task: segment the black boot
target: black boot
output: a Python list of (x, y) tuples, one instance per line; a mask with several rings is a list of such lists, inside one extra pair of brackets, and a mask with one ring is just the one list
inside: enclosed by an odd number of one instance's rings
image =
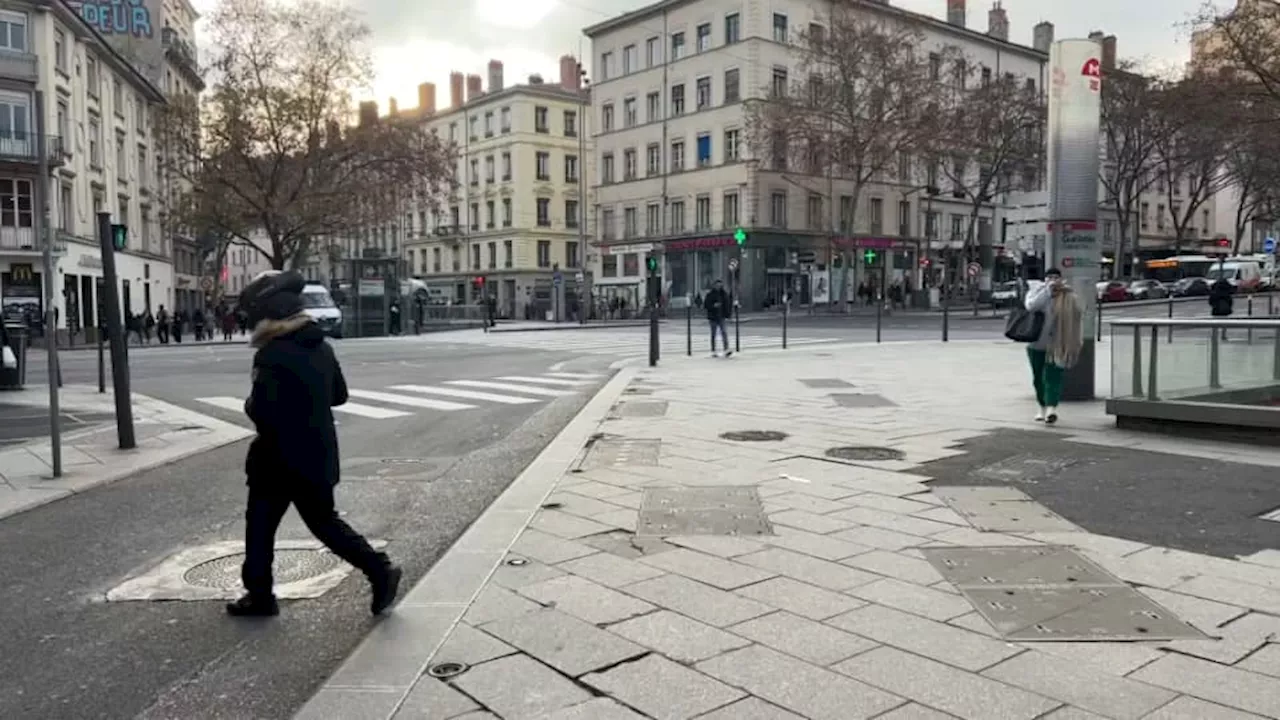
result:
[(234, 601), (226, 604), (226, 611), (229, 615), (237, 617), (264, 617), (275, 616), (279, 614), (278, 602), (274, 595), (258, 596), (247, 594)]
[(382, 571), (369, 577), (372, 597), (371, 604), (371, 611), (373, 615), (380, 615), (392, 605), (397, 595), (402, 574), (402, 570), (397, 566), (388, 564)]

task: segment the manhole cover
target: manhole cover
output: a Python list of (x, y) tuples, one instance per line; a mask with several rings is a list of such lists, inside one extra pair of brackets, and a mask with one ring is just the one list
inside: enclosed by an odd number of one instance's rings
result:
[(603, 438), (592, 443), (583, 464), (585, 468), (632, 465), (656, 466), (659, 462), (661, 443), (661, 439)]
[[(345, 563), (335, 555), (327, 551), (307, 550), (283, 550), (277, 549), (274, 554), (273, 575), (276, 583), (283, 585), (313, 578), (343, 567)], [(184, 581), (192, 585), (222, 590), (237, 590), (242, 587), (241, 568), (244, 558), (243, 552), (210, 560), (190, 568), (183, 576)]]
[(746, 431), (733, 431), (722, 433), (720, 438), (732, 441), (743, 442), (758, 442), (781, 441), (789, 438), (788, 434), (777, 431), (748, 430)]
[(470, 668), (465, 663), (451, 662), (442, 662), (429, 667), (427, 672), (431, 676), (436, 678), (445, 679), (451, 678), (461, 674)]
[(750, 486), (736, 487), (720, 487), (647, 488), (643, 491), (636, 536), (661, 537), (688, 535), (772, 535), (772, 528), (765, 514), (757, 490)]
[(892, 448), (868, 446), (845, 446), (828, 449), (825, 454), (829, 457), (843, 460), (866, 461), (888, 461), (901, 460), (905, 458), (905, 453)]

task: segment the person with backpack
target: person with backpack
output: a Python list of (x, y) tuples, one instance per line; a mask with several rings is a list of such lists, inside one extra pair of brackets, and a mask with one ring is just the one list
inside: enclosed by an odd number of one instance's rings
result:
[[(1039, 409), (1034, 419), (1051, 425), (1057, 422), (1064, 373), (1078, 361), (1083, 342), (1082, 313), (1079, 301), (1071, 287), (1065, 283), (1059, 270), (1051, 268), (1045, 272), (1045, 282), (1028, 294), (1025, 300), (1025, 313), (1010, 319), (1010, 328), (1005, 334), (1011, 338), (1028, 342), (1027, 352), (1032, 374), (1032, 381)], [(1024, 327), (1015, 333), (1014, 326), (1020, 318)]]

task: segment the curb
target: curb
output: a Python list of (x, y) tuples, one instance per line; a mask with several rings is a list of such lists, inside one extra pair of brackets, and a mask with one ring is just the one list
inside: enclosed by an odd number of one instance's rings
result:
[[(552, 332), (561, 331), (600, 330), (622, 328), (649, 327), (650, 322), (646, 320), (642, 322), (632, 322), (597, 324), (586, 323), (586, 324), (567, 323), (542, 327), (502, 328), (501, 324), (489, 329), (490, 333)], [(660, 320), (658, 324), (665, 324), (666, 320)]]
[[(326, 720), (349, 716), (352, 707), (362, 707), (362, 717), (374, 717), (374, 698), (387, 707), (387, 720), (396, 714), (440, 648), (566, 472), (580, 456), (585, 445), (636, 374), (635, 369), (624, 369), (611, 378), (484, 512), (472, 524), (402, 598), (394, 610), (356, 648), (294, 716), (294, 720)], [(397, 667), (396, 675), (408, 678), (406, 684), (368, 684), (370, 667), (385, 671), (390, 665)], [(414, 671), (410, 679), (403, 668), (411, 663)]]

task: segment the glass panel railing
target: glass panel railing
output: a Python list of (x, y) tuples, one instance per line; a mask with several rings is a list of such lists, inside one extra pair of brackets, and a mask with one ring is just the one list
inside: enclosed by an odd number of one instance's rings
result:
[[(1280, 385), (1280, 320), (1272, 319), (1119, 319), (1110, 321), (1112, 398), (1157, 401), (1196, 401), (1256, 404), (1247, 391)], [(1259, 398), (1269, 397), (1270, 393), (1262, 393)]]

